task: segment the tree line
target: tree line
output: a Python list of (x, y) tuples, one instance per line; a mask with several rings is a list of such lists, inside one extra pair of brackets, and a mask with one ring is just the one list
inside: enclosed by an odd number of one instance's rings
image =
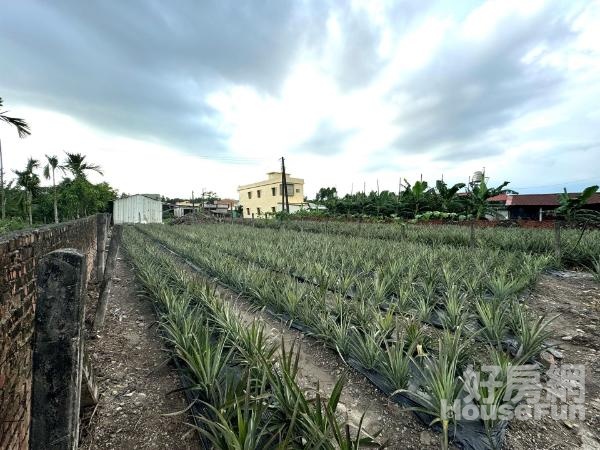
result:
[(386, 190), (382, 191), (360, 192), (338, 197), (336, 187), (329, 187), (321, 188), (316, 195), (315, 202), (325, 206), (329, 214), (358, 216), (362, 215), (382, 217), (396, 217), (409, 219), (423, 217), (430, 218), (449, 218), (462, 216), (480, 219), (494, 212), (494, 206), (487, 200), (499, 194), (516, 192), (506, 188), (510, 182), (506, 181), (495, 187), (488, 186), (485, 180), (468, 186), (464, 183), (449, 185), (442, 180), (437, 180), (434, 187), (429, 186), (427, 181), (419, 180), (412, 184), (404, 180), (404, 189), (397, 193)]
[[(43, 161), (29, 158), (24, 168), (12, 171), (14, 177), (6, 182), (2, 156), (2, 148), (0, 140), (0, 207), (1, 213), (0, 232), (21, 228), (28, 224), (58, 222), (82, 217), (106, 210), (110, 201), (116, 198), (117, 192), (106, 182), (94, 184), (88, 180), (88, 173), (93, 172), (102, 174), (101, 166), (88, 162), (84, 154), (66, 152), (62, 162), (57, 155), (46, 155)], [(13, 117), (0, 110), (0, 122), (3, 122), (16, 129), (19, 137), (24, 138), (31, 134), (29, 126), (25, 120)], [(50, 182), (52, 186), (41, 186), (42, 177)], [(4, 105), (0, 97), (0, 109)], [(57, 182), (57, 177), (62, 175), (62, 179)]]

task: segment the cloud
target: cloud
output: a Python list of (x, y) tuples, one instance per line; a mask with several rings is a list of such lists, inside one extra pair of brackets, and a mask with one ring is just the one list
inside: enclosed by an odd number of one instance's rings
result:
[(0, 20), (3, 38), (0, 42), (0, 51), (4, 60), (13, 62), (2, 66), (2, 87), (32, 106), (51, 108), (81, 118), (95, 126), (125, 135), (162, 141), (188, 151), (224, 151), (223, 134), (214, 111), (205, 101), (207, 94), (225, 85), (248, 84), (261, 91), (276, 93), (284, 79), (302, 41), (301, 18), (291, 3), (274, 1), (257, 4), (233, 2), (177, 2), (177, 8), (166, 2), (129, 1), (125, 2), (112, 1), (88, 3), (62, 1), (49, 3), (27, 2), (11, 2), (4, 7)]
[(319, 122), (315, 131), (312, 136), (299, 147), (301, 151), (320, 154), (333, 155), (343, 152), (346, 141), (355, 134), (356, 130), (340, 129), (330, 119), (326, 119)]
[(429, 63), (395, 88), (402, 101), (397, 121), (402, 131), (392, 146), (399, 152), (441, 152), (437, 158), (452, 160), (497, 153), (502, 148), (488, 144), (488, 137), (529, 111), (547, 108), (560, 100), (560, 90), (565, 80), (565, 74), (553, 67), (539, 64), (537, 60), (528, 61), (527, 57), (534, 52), (546, 53), (550, 49), (555, 51), (569, 44), (575, 36), (571, 26), (574, 14), (567, 14), (553, 2), (549, 2), (539, 10), (525, 14), (517, 10), (510, 10), (510, 3), (486, 3), (449, 32)]
[[(600, 3), (583, 1), (556, 2), (548, 1), (388, 2), (320, 0), (242, 2), (221, 0), (168, 2), (148, 0), (82, 2), (61, 0), (52, 2), (6, 2), (0, 16), (0, 92), (7, 107), (31, 121), (34, 135), (23, 142), (1, 134), (16, 168), (26, 159), (26, 151), (38, 156), (64, 149), (89, 153), (91, 160), (106, 167), (109, 180), (129, 191), (150, 189), (161, 178), (170, 194), (204, 187), (234, 195), (237, 184), (249, 182), (278, 167), (277, 158), (283, 155), (293, 174), (307, 178), (307, 192), (335, 182), (340, 189), (379, 178), (382, 189), (396, 189), (398, 175), (434, 179), (442, 173), (450, 181), (460, 181), (484, 165), (501, 180), (509, 179), (522, 186), (534, 175), (550, 182), (594, 177), (599, 155), (600, 85)], [(131, 175), (118, 158), (123, 153), (125, 165), (149, 155), (138, 175)], [(180, 166), (186, 165), (185, 176), (179, 176)], [(57, 126), (40, 126), (46, 119)]]

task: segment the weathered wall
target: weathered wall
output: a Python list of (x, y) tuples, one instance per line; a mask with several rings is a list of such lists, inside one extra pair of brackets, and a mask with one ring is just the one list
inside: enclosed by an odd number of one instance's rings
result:
[(27, 449), (30, 412), (32, 353), (31, 348), (36, 296), (36, 284), (35, 275), (39, 259), (48, 252), (61, 248), (75, 248), (87, 255), (87, 273), (88, 279), (92, 272), (96, 247), (96, 215), (83, 219), (0, 237), (0, 449)]

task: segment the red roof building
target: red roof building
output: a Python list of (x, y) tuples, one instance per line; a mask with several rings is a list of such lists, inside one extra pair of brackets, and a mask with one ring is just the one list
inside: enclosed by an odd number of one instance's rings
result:
[[(488, 202), (503, 203), (507, 210), (509, 219), (527, 219), (542, 220), (547, 212), (556, 209), (560, 204), (559, 198), (560, 194), (555, 193), (551, 194), (502, 194), (488, 198)], [(600, 193), (596, 193), (590, 198), (586, 204), (587, 208), (600, 211)], [(569, 196), (573, 198), (579, 195), (578, 193), (570, 193)]]

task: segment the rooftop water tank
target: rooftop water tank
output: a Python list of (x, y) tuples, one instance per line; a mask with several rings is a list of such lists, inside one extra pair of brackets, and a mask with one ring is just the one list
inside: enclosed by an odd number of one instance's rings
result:
[(472, 182), (475, 183), (479, 183), (483, 181), (483, 178), (484, 176), (482, 171), (475, 171), (472, 176)]

